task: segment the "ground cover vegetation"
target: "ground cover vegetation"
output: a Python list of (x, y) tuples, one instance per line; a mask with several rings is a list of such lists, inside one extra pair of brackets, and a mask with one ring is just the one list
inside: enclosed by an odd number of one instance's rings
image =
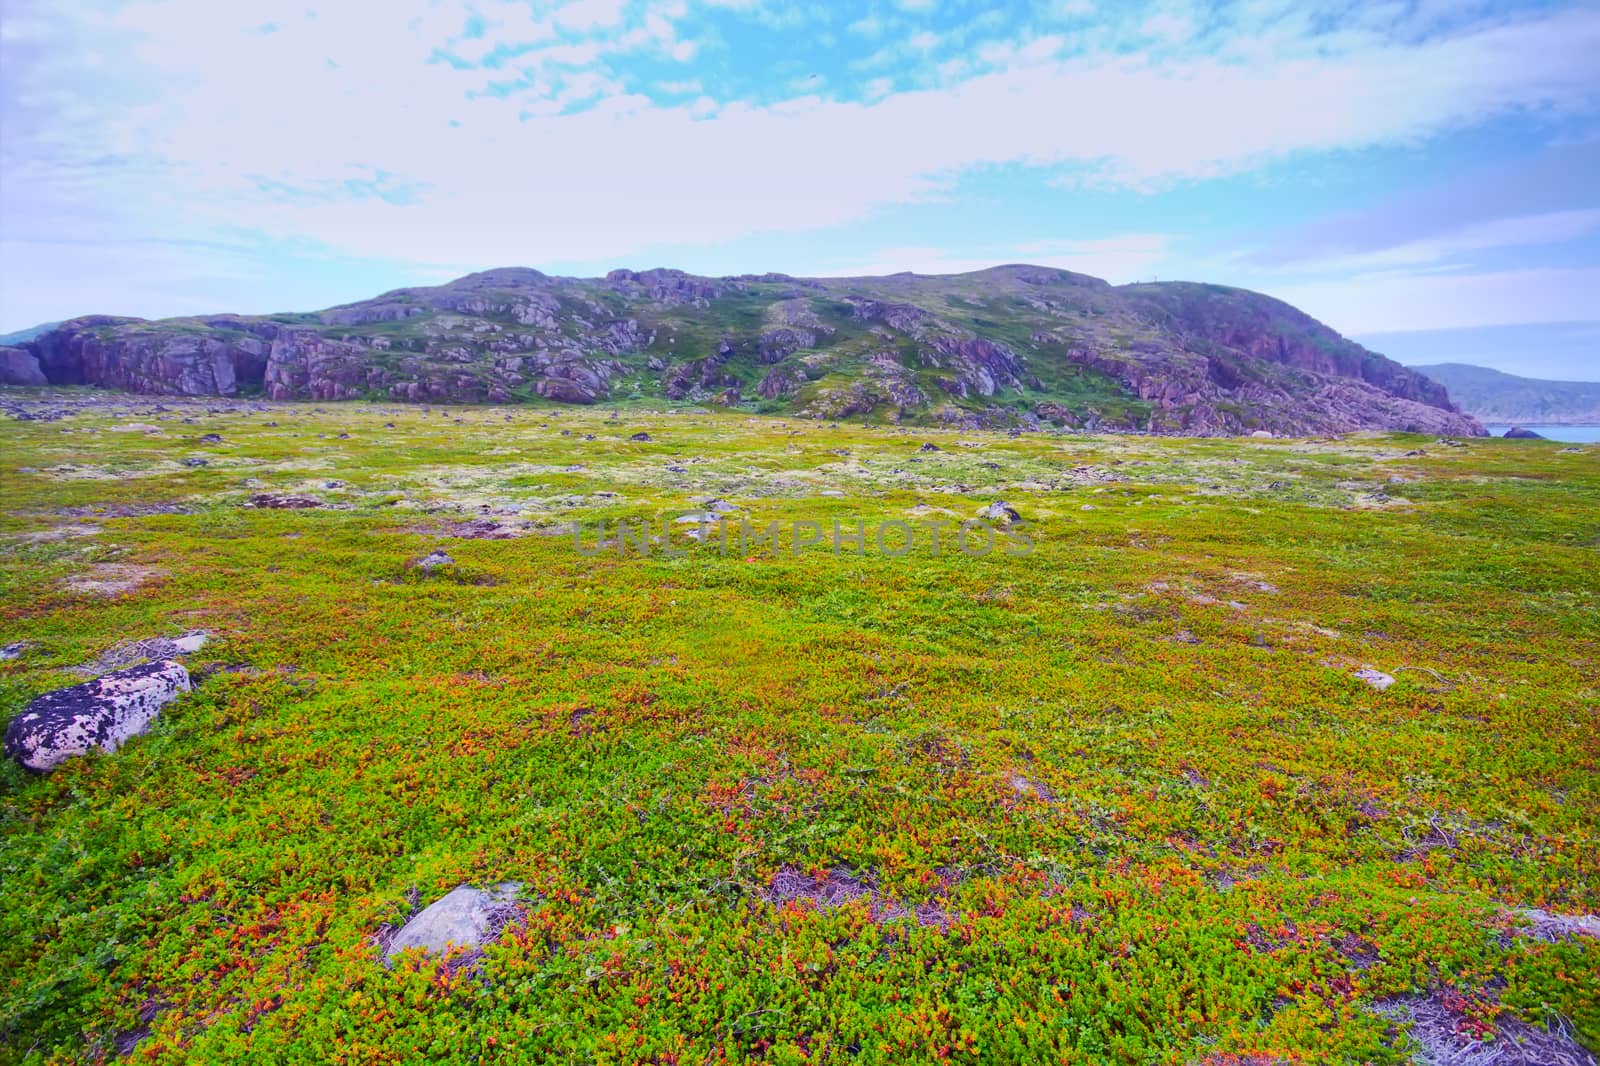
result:
[[(118, 753), (71, 760), (46, 776), (0, 766), (0, 1062), (892, 1063), (914, 1061), (1110, 1063), (1422, 1062), (1494, 1051), (1505, 1062), (1583, 1062), (1600, 1044), (1600, 846), (1600, 579), (1600, 446), (1398, 435), (1226, 440), (832, 424), (693, 409), (325, 405), (163, 400), (62, 391), (8, 395), (0, 445), (0, 710), (170, 647), (146, 642), (204, 631), (208, 641), (185, 659), (196, 686)], [(967, 520), (999, 500), (1026, 522), (1032, 552), (885, 554), (678, 544), (682, 554), (578, 552), (572, 523), (664, 522), (713, 511), (758, 523)], [(520, 885), (503, 925), (479, 950), (382, 958), (406, 920), (459, 885)]]

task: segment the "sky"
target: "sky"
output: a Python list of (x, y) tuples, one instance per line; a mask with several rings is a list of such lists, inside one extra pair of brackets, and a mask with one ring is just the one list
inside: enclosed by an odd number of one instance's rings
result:
[(959, 272), (1012, 261), (1061, 266), (1114, 281), (1203, 280), (1265, 291), (1406, 362), (1468, 361), (1541, 377), (1600, 378), (1600, 3), (1483, 3), (1472, 0), (1243, 0), (1237, 3), (1117, 0), (859, 0), (845, 5), (772, 0), (138, 0), (0, 0), (0, 333), (86, 313), (166, 315), (315, 309), (501, 265), (588, 276), (617, 267), (671, 266), (709, 275), (777, 271), (798, 275)]

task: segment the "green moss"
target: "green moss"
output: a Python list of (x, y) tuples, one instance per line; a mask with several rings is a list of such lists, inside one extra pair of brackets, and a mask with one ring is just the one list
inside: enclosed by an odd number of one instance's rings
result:
[[(0, 707), (9, 715), (118, 642), (203, 627), (216, 636), (188, 665), (227, 665), (116, 755), (76, 760), (46, 778), (0, 767), (0, 1060), (94, 1061), (148, 1028), (137, 1053), (154, 1062), (911, 1062), (1405, 1061), (1405, 1043), (1371, 1005), (1418, 989), (1457, 988), (1540, 1024), (1554, 1011), (1600, 1047), (1594, 939), (1551, 944), (1510, 935), (1504, 909), (1597, 910), (1596, 571), (1600, 452), (1491, 440), (1447, 450), (1411, 436), (1260, 442), (836, 428), (747, 414), (512, 408), (275, 405), (229, 416), (176, 400), (165, 415), (123, 398), (57, 422), (0, 423), (0, 638), (33, 647), (0, 667)], [(1032, 555), (866, 554), (687, 548), (684, 557), (580, 556), (566, 524), (678, 516), (714, 494), (739, 504), (753, 523), (911, 521), (923, 506), (965, 517), (998, 496), (1032, 522)], [(418, 959), (383, 968), (371, 938), (457, 884), (523, 883), (525, 911), (471, 969)], [(774, 902), (774, 878), (793, 871), (872, 888), (854, 903)], [(110, 600), (69, 584), (111, 566), (139, 568), (145, 582)], [(243, 506), (257, 491), (312, 493), (330, 506), (292, 513)], [(490, 517), (525, 533), (509, 540), (459, 539), (451, 527)], [(407, 564), (442, 546), (456, 566), (428, 577)], [(1351, 676), (1367, 663), (1399, 679), (1381, 694)], [(104, 432), (127, 419), (157, 422), (165, 436)], [(1052, 383), (1083, 398), (1108, 391), (1103, 380)]]

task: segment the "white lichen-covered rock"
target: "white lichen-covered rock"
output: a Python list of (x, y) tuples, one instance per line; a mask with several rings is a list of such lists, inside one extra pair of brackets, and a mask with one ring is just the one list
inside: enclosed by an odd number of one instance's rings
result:
[(1355, 677), (1378, 691), (1385, 691), (1394, 684), (1396, 679), (1392, 676), (1370, 667), (1364, 667), (1355, 673)]
[(485, 890), (463, 885), (455, 889), (412, 918), (391, 940), (384, 952), (386, 962), (408, 949), (420, 949), (433, 953), (444, 953), (453, 947), (475, 950), (494, 939), (515, 910), (514, 902), (521, 887), (517, 882), (506, 882)]
[(1600, 938), (1600, 915), (1584, 914), (1569, 915), (1553, 913), (1535, 908), (1523, 908), (1513, 913), (1520, 922), (1519, 934), (1547, 941), (1559, 941), (1579, 937)]
[(130, 738), (147, 730), (163, 706), (192, 688), (188, 672), (180, 662), (166, 660), (119, 671), (88, 682), (39, 696), (9, 723), (4, 740), (4, 752), (28, 769), (41, 772), (51, 770), (67, 759), (97, 749), (112, 753)]

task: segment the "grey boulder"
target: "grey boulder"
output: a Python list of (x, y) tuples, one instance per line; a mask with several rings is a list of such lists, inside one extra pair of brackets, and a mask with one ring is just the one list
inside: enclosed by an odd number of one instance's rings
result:
[(419, 949), (431, 953), (444, 953), (453, 947), (475, 950), (494, 940), (506, 922), (515, 912), (515, 901), (521, 886), (515, 882), (506, 882), (485, 890), (463, 885), (456, 888), (412, 918), (391, 940), (383, 953), (386, 963), (408, 949)]
[(1020, 514), (1012, 508), (1004, 501), (997, 500), (978, 511), (978, 518), (1004, 527), (1022, 521)]
[(415, 568), (429, 574), (437, 568), (455, 565), (452, 557), (442, 550), (435, 550), (413, 564)]
[(50, 771), (64, 761), (97, 748), (110, 754), (130, 738), (144, 732), (158, 715), (161, 708), (192, 688), (187, 669), (178, 661), (166, 660), (137, 666), (37, 697), (9, 723), (4, 740), (4, 752), (28, 769), (40, 772)]

